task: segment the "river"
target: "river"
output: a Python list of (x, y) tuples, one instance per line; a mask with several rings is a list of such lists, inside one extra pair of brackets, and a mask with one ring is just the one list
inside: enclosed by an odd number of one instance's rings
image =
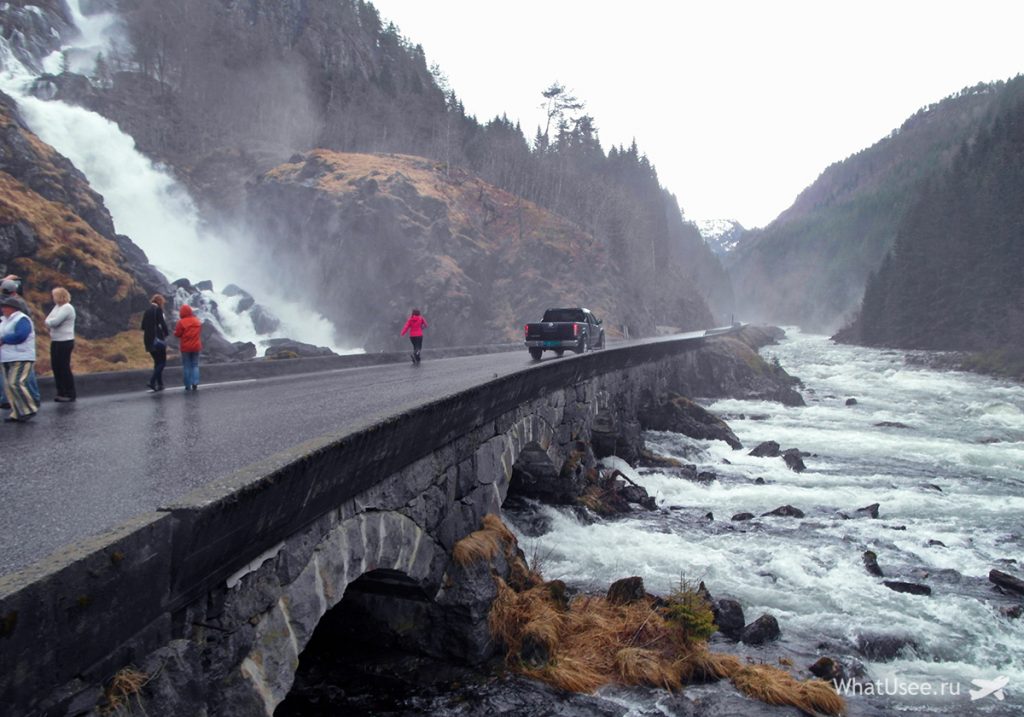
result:
[[(733, 597), (742, 604), (748, 622), (765, 612), (775, 615), (782, 629), (782, 640), (764, 651), (765, 660), (785, 656), (803, 668), (821, 654), (864, 664), (861, 694), (848, 697), (852, 707), (881, 706), (886, 713), (970, 715), (1024, 715), (1024, 621), (1008, 619), (1002, 612), (1023, 600), (995, 592), (987, 576), (993, 568), (1021, 577), (1024, 504), (1024, 387), (979, 375), (930, 369), (899, 352), (844, 346), (790, 329), (786, 340), (761, 352), (804, 381), (805, 407), (724, 399), (708, 404), (711, 411), (725, 418), (746, 448), (734, 452), (723, 442), (698, 441), (670, 433), (646, 433), (649, 448), (716, 473), (718, 479), (705, 485), (652, 470), (640, 470), (640, 480), (658, 500), (660, 511), (637, 513), (629, 519), (584, 525), (567, 514), (548, 508), (554, 529), (540, 538), (521, 538), (526, 554), (539, 556), (545, 577), (595, 591), (622, 577), (641, 574), (649, 591), (663, 594), (682, 579), (703, 580), (713, 595)], [(894, 636), (912, 643), (892, 661), (869, 660), (856, 648), (863, 635)], [(767, 440), (807, 452), (805, 472), (791, 472), (781, 458), (755, 458), (748, 450)], [(992, 696), (971, 700), (972, 679), (1008, 678), (1003, 702)], [(759, 516), (784, 504), (800, 508), (805, 518), (759, 517), (745, 522), (729, 519), (742, 511)], [(928, 585), (932, 596), (897, 593), (883, 585), (883, 579)], [(870, 576), (861, 559), (867, 549), (876, 553), (885, 578)], [(879, 518), (853, 517), (858, 509), (878, 502)], [(729, 652), (731, 643), (722, 640), (714, 648)], [(744, 653), (758, 658), (758, 649), (744, 648)]]
[[(694, 440), (674, 433), (646, 432), (647, 447), (718, 476), (711, 482), (695, 482), (663, 470), (626, 468), (657, 500), (657, 510), (639, 510), (618, 520), (580, 521), (575, 510), (540, 506), (542, 516), (505, 513), (523, 549), (548, 580), (561, 579), (572, 589), (602, 593), (616, 579), (639, 574), (649, 592), (665, 594), (684, 581), (703, 581), (714, 597), (739, 600), (748, 624), (765, 612), (778, 618), (782, 638), (763, 646), (749, 646), (715, 635), (710, 647), (756, 662), (788, 665), (802, 679), (820, 655), (837, 659), (857, 681), (840, 685), (851, 717), (930, 715), (1016, 717), (1024, 713), (1024, 620), (1004, 613), (1022, 604), (1024, 597), (999, 593), (988, 579), (993, 568), (1021, 577), (1022, 516), (1024, 508), (1024, 387), (983, 376), (928, 368), (929, 355), (834, 345), (827, 339), (790, 329), (785, 340), (760, 352), (803, 381), (804, 407), (736, 400), (706, 402), (711, 410), (726, 419), (746, 448), (733, 450), (723, 442)], [(656, 689), (604, 687), (593, 697), (569, 699), (535, 683), (474, 673), (389, 651), (371, 659), (374, 645), (337, 649), (349, 641), (336, 636), (304, 654), (292, 699), (276, 712), (281, 717), (341, 715), (423, 715), (626, 715), (630, 717), (796, 717), (795, 708), (772, 708), (739, 695), (729, 682), (687, 687), (680, 696)], [(781, 458), (750, 457), (749, 451), (766, 440), (804, 452), (805, 471), (793, 472)], [(931, 595), (902, 594), (884, 586), (883, 579), (930, 587)], [(1001, 691), (971, 699), (978, 679), (1006, 685)], [(762, 516), (785, 504), (802, 510), (804, 518)], [(861, 556), (872, 550), (885, 577), (869, 574)], [(535, 538), (531, 526), (548, 522), (551, 530)], [(878, 503), (878, 518), (857, 510)], [(742, 512), (758, 516), (748, 520), (731, 520)]]

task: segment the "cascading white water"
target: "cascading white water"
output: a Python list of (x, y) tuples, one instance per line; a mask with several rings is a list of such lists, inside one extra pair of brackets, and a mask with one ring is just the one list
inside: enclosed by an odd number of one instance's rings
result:
[[(649, 590), (664, 594), (683, 579), (704, 581), (714, 595), (738, 598), (750, 622), (765, 611), (777, 616), (783, 632), (783, 650), (812, 658), (820, 641), (831, 645), (820, 654), (854, 654), (857, 635), (882, 634), (907, 637), (917, 646), (891, 662), (865, 662), (869, 681), (880, 681), (887, 691), (935, 689), (934, 695), (882, 695), (871, 698), (889, 714), (908, 712), (956, 715), (1021, 715), (1024, 711), (1024, 641), (1019, 623), (1001, 612), (1022, 599), (996, 593), (987, 576), (993, 567), (1024, 578), (1022, 522), (1024, 511), (1024, 387), (980, 376), (906, 365), (901, 353), (831, 345), (825, 338), (790, 332), (790, 337), (770, 350), (787, 370), (805, 381), (806, 408), (736, 400), (717, 401), (709, 408), (726, 419), (746, 448), (735, 452), (722, 441), (698, 441), (670, 433), (646, 433), (649, 448), (718, 474), (716, 482), (704, 484), (645, 469), (638, 479), (658, 500), (659, 512), (638, 512), (628, 519), (584, 525), (569, 514), (546, 508), (554, 529), (540, 538), (520, 538), (526, 554), (539, 556), (545, 576), (587, 589), (604, 589), (613, 579), (641, 574)], [(749, 457), (750, 449), (768, 439), (811, 453), (801, 474), (788, 469), (782, 459)], [(874, 550), (887, 579), (926, 584), (933, 589), (930, 597), (893, 592), (864, 569), (863, 551)], [(1005, 698), (970, 699), (971, 680), (1008, 677)], [(742, 511), (759, 516), (787, 503), (806, 512), (806, 518), (758, 517), (748, 522), (729, 520)], [(880, 503), (880, 518), (843, 518), (872, 503)]]
[[(215, 291), (205, 293), (222, 308), (233, 309), (241, 299), (220, 293), (231, 282), (243, 288), (282, 322), (279, 329), (269, 335), (258, 335), (250, 313), (220, 312), (219, 320), (207, 313), (202, 318), (213, 320), (229, 340), (259, 343), (266, 338), (285, 337), (350, 354), (356, 350), (339, 346), (334, 327), (315, 310), (294, 297), (281, 294), (271, 269), (252, 254), (259, 249), (245, 242), (243, 237), (227, 237), (204, 228), (197, 209), (186, 189), (166, 169), (153, 163), (136, 149), (134, 140), (114, 123), (89, 110), (57, 101), (45, 101), (25, 93), (35, 75), (17, 60), (0, 37), (4, 69), (0, 79), (0, 88), (14, 97), (27, 124), (38, 136), (66, 157), (87, 177), (93, 189), (101, 194), (119, 232), (128, 235), (146, 253), (149, 260), (171, 280), (186, 277), (194, 281), (212, 279)], [(116, 39), (116, 17), (108, 13), (87, 17), (82, 14), (77, 0), (71, 0), (72, 15), (82, 33), (78, 39), (42, 62), (47, 69), (58, 69), (65, 56), (74, 58), (80, 70), (94, 61), (98, 53), (109, 50)]]

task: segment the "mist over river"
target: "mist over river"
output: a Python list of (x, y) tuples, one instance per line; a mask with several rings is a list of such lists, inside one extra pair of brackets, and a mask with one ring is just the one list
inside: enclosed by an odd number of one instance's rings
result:
[[(640, 470), (640, 481), (658, 501), (659, 512), (638, 512), (628, 519), (584, 525), (568, 514), (548, 508), (554, 530), (538, 538), (520, 537), (525, 553), (539, 557), (544, 575), (583, 589), (604, 590), (613, 579), (641, 575), (649, 591), (664, 594), (682, 579), (704, 581), (714, 597), (733, 597), (742, 604), (748, 623), (766, 611), (779, 619), (782, 640), (767, 648), (739, 648), (743, 654), (773, 662), (785, 655), (803, 669), (822, 655), (863, 663), (866, 682), (879, 682), (886, 695), (849, 697), (852, 710), (961, 715), (1024, 715), (1024, 621), (1010, 619), (1000, 611), (1021, 603), (1022, 596), (1001, 595), (987, 579), (992, 568), (1024, 576), (1024, 387), (973, 374), (933, 370), (906, 362), (905, 353), (844, 346), (790, 329), (786, 340), (761, 352), (804, 381), (805, 408), (729, 399), (708, 406), (728, 422), (745, 447), (734, 452), (723, 442), (698, 441), (670, 433), (645, 433), (649, 448), (717, 474), (717, 481), (700, 484), (652, 470)], [(872, 661), (856, 650), (859, 636), (892, 634), (912, 643), (892, 661)], [(747, 453), (761, 442), (771, 440), (809, 453), (804, 473), (789, 471), (782, 458), (755, 458)], [(971, 701), (972, 679), (993, 679), (1007, 676), (1004, 702), (994, 695)], [(731, 516), (745, 511), (758, 516), (785, 504), (801, 509), (805, 518), (767, 517), (731, 522)], [(883, 578), (929, 585), (931, 596), (897, 593), (883, 585)], [(867, 549), (876, 553), (885, 578), (870, 576), (861, 560)], [(879, 502), (879, 518), (855, 517), (857, 509)], [(735, 643), (715, 641), (714, 650), (735, 651)], [(933, 696), (904, 694), (931, 691)]]

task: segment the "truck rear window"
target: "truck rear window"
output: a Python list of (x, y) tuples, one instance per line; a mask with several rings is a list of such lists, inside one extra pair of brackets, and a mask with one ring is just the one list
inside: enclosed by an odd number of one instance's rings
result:
[(542, 322), (584, 322), (586, 321), (582, 310), (578, 309), (550, 309), (544, 312)]

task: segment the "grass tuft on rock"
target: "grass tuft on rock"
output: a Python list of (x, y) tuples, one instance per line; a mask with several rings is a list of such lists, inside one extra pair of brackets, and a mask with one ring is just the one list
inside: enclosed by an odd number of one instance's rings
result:
[[(506, 647), (506, 663), (522, 674), (572, 692), (592, 692), (604, 684), (643, 685), (677, 691), (687, 684), (729, 679), (745, 694), (768, 704), (794, 706), (811, 715), (841, 715), (846, 705), (830, 684), (819, 680), (800, 681), (782, 669), (765, 665), (748, 665), (734, 655), (709, 652), (706, 641), (715, 629), (711, 608), (702, 592), (682, 583), (665, 601), (650, 596), (624, 604), (611, 603), (604, 595), (576, 595), (565, 605), (564, 590), (554, 588), (534, 572), (532, 581), (515, 587), (496, 576), (498, 590), (488, 619), (492, 636)], [(492, 522), (467, 538), (461, 551), (462, 559), (508, 548), (503, 531)]]

